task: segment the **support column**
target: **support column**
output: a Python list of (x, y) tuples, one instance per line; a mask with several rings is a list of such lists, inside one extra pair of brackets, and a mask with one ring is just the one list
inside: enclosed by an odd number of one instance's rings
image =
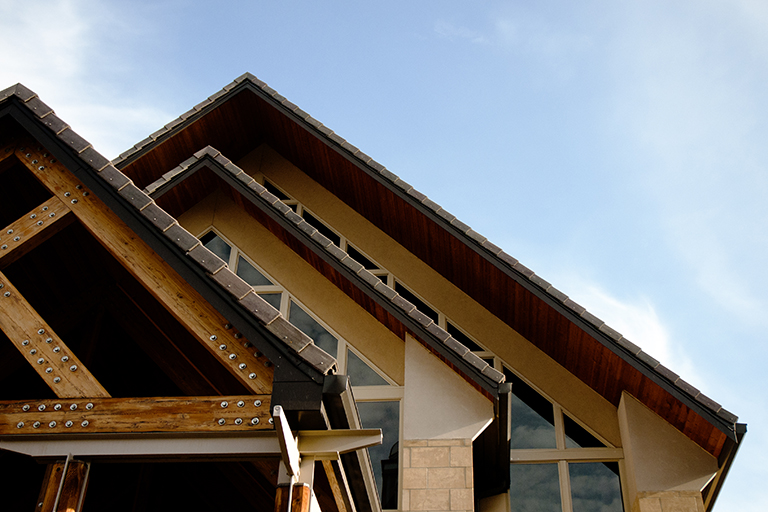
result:
[(70, 460), (49, 464), (45, 475), (43, 485), (38, 499), (37, 512), (80, 512), (87, 486), (89, 468), (89, 464), (81, 461)]

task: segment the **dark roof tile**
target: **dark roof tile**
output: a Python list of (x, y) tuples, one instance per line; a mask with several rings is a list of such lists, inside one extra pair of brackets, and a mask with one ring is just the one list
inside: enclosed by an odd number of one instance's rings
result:
[[(302, 221), (297, 224), (297, 227), (303, 231), (312, 238), (317, 231), (318, 233), (317, 229), (302, 219)], [(326, 239), (327, 240), (329, 244), (331, 240)]]
[(201, 111), (213, 103), (213, 101), (207, 98), (205, 100), (198, 104), (193, 107), (197, 112)]
[(615, 341), (618, 341), (622, 336), (619, 332), (608, 326), (607, 324), (603, 323), (599, 328), (600, 331), (604, 333), (610, 337)]
[(341, 260), (341, 263), (350, 268), (356, 274), (360, 272), (364, 267), (358, 262), (349, 256), (347, 256)]
[(565, 302), (568, 298), (568, 296), (564, 293), (552, 286), (551, 286), (547, 289), (547, 293), (548, 293), (555, 298), (560, 302)]
[(662, 376), (666, 378), (673, 383), (678, 380), (680, 376), (663, 365), (659, 364), (656, 368), (656, 372)]
[(440, 327), (435, 323), (428, 325), (427, 330), (442, 342), (447, 344), (449, 339), (452, 339), (451, 335), (445, 330)]
[(720, 417), (731, 423), (735, 424), (738, 420), (738, 418), (739, 417), (723, 408), (721, 408), (717, 413)]
[(457, 218), (455, 218), (449, 223), (464, 234), (465, 234), (472, 228), (466, 224), (461, 221)]
[(547, 290), (550, 286), (551, 288), (551, 283), (550, 283), (539, 276), (535, 274), (528, 279), (532, 282), (536, 284), (542, 288), (543, 290)]
[(326, 237), (321, 233), (319, 231), (315, 231), (311, 236), (311, 238), (321, 246), (323, 247), (327, 247), (332, 245), (332, 242)]
[(446, 210), (441, 208), (435, 212), (439, 216), (444, 219), (449, 223), (456, 219), (455, 215), (452, 214)]
[(482, 244), (488, 239), (475, 231), (471, 229), (470, 229), (464, 234), (470, 238), (482, 245)]
[(661, 363), (646, 353), (641, 351), (641, 352), (637, 354), (637, 358), (641, 361), (649, 365), (650, 367), (655, 369)]
[(239, 303), (258, 319), (262, 324), (267, 325), (280, 315), (279, 311), (278, 311), (257, 294), (252, 292), (247, 294), (239, 300)]
[(238, 300), (246, 296), (253, 288), (241, 278), (235, 274), (228, 268), (224, 267), (210, 277), (220, 286), (227, 291)]
[(720, 404), (708, 397), (702, 393), (695, 397), (697, 401), (706, 407), (716, 412), (720, 410), (722, 407)]
[(122, 188), (131, 183), (131, 180), (122, 173), (116, 169), (113, 165), (108, 165), (99, 172), (99, 176), (113, 187), (118, 190)]
[(434, 322), (433, 320), (425, 314), (415, 308), (409, 312), (408, 315), (415, 320), (425, 327)]
[(361, 278), (363, 280), (367, 283), (373, 287), (382, 282), (379, 278), (366, 269), (363, 269), (357, 273)]
[(132, 183), (131, 183), (120, 189), (119, 194), (126, 199), (138, 210), (140, 210), (150, 204), (152, 200), (149, 196)]
[(598, 328), (599, 328), (606, 323), (586, 310), (580, 314), (581, 318)]
[(153, 202), (145, 208), (141, 210), (142, 215), (148, 219), (155, 226), (162, 231), (164, 231), (168, 228), (175, 222), (174, 218), (158, 206)]
[(385, 166), (384, 166), (378, 162), (372, 159), (366, 164), (370, 167), (380, 173), (382, 173), (386, 170)]
[(530, 279), (534, 274), (534, 272), (530, 269), (518, 261), (518, 262), (513, 265), (513, 268), (522, 274), (526, 277)]
[(290, 323), (284, 317), (280, 316), (265, 326), (285, 344), (291, 347), (298, 353), (308, 345), (313, 343), (312, 339)]
[(313, 344), (305, 346), (298, 354), (311, 365), (317, 369), (325, 372), (326, 374), (332, 372), (336, 366), (336, 360), (326, 352)]
[(58, 138), (64, 142), (70, 147), (74, 149), (78, 154), (91, 145), (87, 141), (71, 129), (71, 128), (63, 131), (57, 134)]
[(66, 123), (59, 118), (53, 112), (46, 115), (43, 119), (43, 123), (56, 134), (60, 133), (68, 127)]
[(628, 350), (632, 354), (636, 356), (641, 352), (641, 348), (633, 343), (625, 337), (622, 337), (616, 342), (620, 345)]
[(375, 289), (390, 300), (394, 299), (398, 294), (391, 288), (384, 283), (380, 281), (379, 283), (375, 285)]
[(393, 182), (393, 183), (399, 179), (399, 177), (398, 176), (387, 169), (383, 167), (377, 172), (383, 176)]
[(248, 187), (252, 190), (258, 195), (262, 195), (266, 190), (264, 186), (259, 183), (255, 181), (248, 183)]
[(200, 243), (200, 241), (177, 223), (172, 224), (163, 234), (186, 253), (190, 251), (196, 245)]
[(13, 88), (13, 94), (23, 101), (26, 102), (37, 96), (37, 94), (32, 91), (22, 84), (18, 82)]
[(284, 215), (285, 215), (289, 212), (293, 211), (290, 207), (281, 201), (276, 202), (272, 204), (273, 207)]
[(393, 303), (405, 312), (409, 313), (415, 309), (416, 309), (414, 305), (410, 302), (401, 296), (397, 295), (391, 299)]
[(421, 202), (428, 208), (433, 211), (436, 212), (441, 209), (440, 205), (435, 202), (427, 197), (421, 201)]
[(285, 217), (292, 222), (297, 225), (302, 222), (303, 222), (303, 218), (291, 209), (290, 210), (290, 207), (288, 212), (286, 212)]
[(486, 240), (482, 242), (482, 246), (490, 252), (495, 255), (498, 255), (502, 250), (502, 249), (486, 239)]
[(359, 151), (355, 154), (356, 158), (362, 162), (367, 164), (371, 159), (371, 157), (365, 153), (360, 150), (357, 150)]
[(265, 189), (265, 191), (259, 196), (261, 197), (269, 204), (275, 204), (275, 203), (280, 200), (274, 195)]
[(326, 250), (332, 255), (340, 261), (347, 257), (347, 253), (342, 250), (334, 244), (333, 244), (326, 246)]
[(585, 308), (569, 298), (563, 303), (564, 305), (579, 315), (580, 315), (586, 311), (586, 309)]
[(466, 353), (461, 358), (473, 366), (479, 371), (481, 372), (490, 365), (487, 362), (472, 352), (471, 351)]
[(224, 261), (202, 244), (200, 244), (195, 246), (192, 250), (187, 253), (187, 256), (191, 258), (207, 272), (211, 274), (215, 274), (227, 265)]
[(513, 267), (519, 263), (519, 261), (518, 260), (502, 250), (497, 256), (500, 260), (506, 263), (512, 267)]
[(454, 338), (449, 336), (444, 342), (445, 346), (447, 347), (457, 354), (459, 357), (463, 357), (470, 350)]
[(409, 190), (413, 189), (412, 185), (411, 185), (400, 178), (399, 177), (396, 181), (395, 179), (394, 185), (406, 192), (411, 191)]
[(53, 113), (53, 109), (40, 100), (39, 97), (35, 97), (28, 100), (25, 104), (34, 114), (41, 118), (48, 114)]
[(482, 372), (483, 376), (484, 375), (494, 382), (501, 383), (505, 381), (505, 377), (503, 373), (497, 370), (489, 365)]
[[(692, 385), (688, 383), (681, 378), (680, 378), (674, 383), (677, 387), (695, 397), (699, 395), (700, 391)], [(641, 353), (641, 357), (642, 355), (644, 353)]]
[(108, 159), (103, 156), (92, 147), (89, 147), (82, 152), (80, 156), (86, 162), (94, 169), (98, 171), (102, 169), (110, 163)]
[(304, 120), (305, 120), (311, 116), (305, 111), (298, 107), (296, 107), (295, 111), (294, 109), (294, 114), (298, 116), (300, 118)]
[(282, 105), (291, 111), (295, 111), (298, 107), (297, 105), (286, 99), (282, 101)]

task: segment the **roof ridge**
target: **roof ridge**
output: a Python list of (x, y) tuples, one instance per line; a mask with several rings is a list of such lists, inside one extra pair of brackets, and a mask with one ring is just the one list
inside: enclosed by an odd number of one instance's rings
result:
[(476, 245), (503, 264), (539, 288), (556, 302), (561, 304), (603, 334), (605, 338), (644, 364), (670, 383), (725, 420), (734, 423), (738, 420), (737, 416), (724, 409), (720, 404), (709, 398), (615, 330), (517, 260), (464, 223), (437, 203), (366, 154), (281, 95), (267, 84), (250, 73), (246, 72), (214, 94), (113, 160), (116, 165), (149, 144), (172, 130), (191, 117), (197, 115), (223, 97), (242, 83), (249, 83), (260, 89), (275, 101), (305, 122), (319, 134), (331, 141), (350, 155), (442, 219), (470, 244)]

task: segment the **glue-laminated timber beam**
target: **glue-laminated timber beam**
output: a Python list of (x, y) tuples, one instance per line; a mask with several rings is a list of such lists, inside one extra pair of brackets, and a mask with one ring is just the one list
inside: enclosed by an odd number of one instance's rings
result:
[(15, 151), (17, 157), (53, 195), (61, 199), (92, 235), (212, 354), (243, 384), (255, 394), (271, 394), (274, 368), (256, 357), (253, 350), (248, 350), (247, 341), (236, 339), (227, 321), (142, 240), (113, 212), (100, 200), (86, 189), (80, 181), (55, 159), (43, 156), (45, 148), (38, 148), (36, 143), (24, 141)]
[(48, 200), (0, 231), (0, 268), (4, 268), (35, 248), (65, 227), (73, 220), (69, 210), (60, 199), (53, 197)]
[(68, 460), (50, 464), (47, 469), (42, 489), (38, 499), (37, 511), (44, 512), (80, 512), (82, 505), (88, 477), (89, 464), (82, 461)]
[(251, 432), (257, 430), (273, 430), (269, 420), (270, 395), (242, 395), (236, 396), (194, 397), (188, 398), (124, 398), (11, 401), (0, 402), (0, 436), (28, 435), (33, 436), (50, 435), (169, 432)]
[(10, 282), (4, 274), (0, 271), (0, 328), (29, 363), (58, 397), (110, 397), (103, 387), (45, 321)]

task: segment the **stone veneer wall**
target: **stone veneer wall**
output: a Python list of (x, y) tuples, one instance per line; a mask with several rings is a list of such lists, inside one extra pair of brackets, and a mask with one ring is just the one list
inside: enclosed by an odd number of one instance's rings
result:
[(701, 494), (700, 492), (692, 491), (662, 491), (660, 492), (639, 492), (632, 510), (634, 512), (704, 512), (705, 510)]
[(403, 482), (402, 511), (463, 511), (470, 512), (474, 510), (473, 493), (472, 439), (434, 439), (430, 440), (403, 440)]

